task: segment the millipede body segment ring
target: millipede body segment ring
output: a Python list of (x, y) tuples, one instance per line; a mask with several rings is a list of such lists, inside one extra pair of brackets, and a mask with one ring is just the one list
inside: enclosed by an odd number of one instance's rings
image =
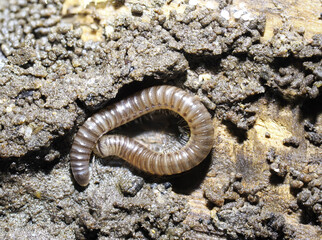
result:
[[(214, 144), (214, 131), (211, 116), (205, 107), (198, 99), (198, 98), (183, 90), (173, 86), (163, 85), (148, 88), (137, 93), (130, 97), (112, 105), (106, 109), (102, 110), (85, 121), (84, 125), (80, 127), (74, 139), (70, 154), (71, 168), (75, 179), (79, 185), (86, 186), (89, 182), (89, 161), (91, 153), (95, 147), (95, 152), (102, 157), (113, 155), (122, 158), (139, 169), (152, 174), (161, 175), (170, 175), (180, 173), (188, 170), (196, 166), (208, 155)], [(168, 153), (160, 153), (149, 149), (131, 138), (119, 135), (102, 135), (117, 127), (148, 113), (160, 109), (168, 109), (180, 115), (187, 123), (190, 129), (190, 137), (186, 145), (181, 148), (180, 150)]]

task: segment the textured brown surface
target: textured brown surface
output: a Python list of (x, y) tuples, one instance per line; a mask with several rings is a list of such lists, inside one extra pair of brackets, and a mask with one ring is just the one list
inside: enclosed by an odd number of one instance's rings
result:
[(312, 38), (312, 36), (316, 34), (320, 34), (322, 30), (321, 21), (321, 16), (320, 16), (322, 9), (321, 1), (319, 0), (294, 1), (294, 0), (277, 1), (273, 0), (233, 0), (233, 5), (237, 6), (244, 5), (248, 9), (257, 13), (258, 14), (265, 14), (267, 18), (266, 30), (263, 39), (268, 41), (273, 35), (274, 28), (281, 27), (284, 22), (290, 24), (296, 28), (301, 28), (305, 30), (305, 37), (308, 39)]
[[(0, 193), (0, 239), (125, 239), (321, 239), (322, 144), (321, 81), (322, 75), (321, 52), (322, 41), (320, 16), (321, 6), (318, 1), (244, 1), (244, 6), (237, 1), (190, 1), (190, 7), (182, 1), (126, 1), (124, 5), (119, 1), (88, 5), (86, 9), (70, 1), (13, 1), (0, 1), (0, 154), (1, 158)], [(88, 188), (80, 189), (72, 182), (68, 155), (74, 134), (86, 118), (104, 106), (121, 99), (140, 89), (165, 83), (178, 86), (199, 96), (213, 116), (216, 143), (212, 152), (200, 166), (185, 174), (164, 178), (157, 178), (135, 170), (118, 159), (94, 159), (92, 163), (92, 179)], [(174, 116), (162, 114), (141, 119), (119, 129), (120, 133), (132, 136), (146, 145), (161, 150), (179, 146), (186, 141), (189, 134), (184, 124)]]

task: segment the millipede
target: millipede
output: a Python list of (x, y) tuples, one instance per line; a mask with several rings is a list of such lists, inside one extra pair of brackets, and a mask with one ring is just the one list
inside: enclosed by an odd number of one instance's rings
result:
[[(212, 149), (214, 142), (214, 130), (210, 113), (197, 97), (175, 86), (163, 85), (159, 86), (154, 86), (143, 90), (102, 110), (86, 120), (76, 133), (70, 153), (71, 168), (74, 177), (77, 183), (82, 186), (88, 185), (90, 176), (89, 169), (89, 162), (92, 151), (101, 157), (105, 157), (113, 155), (121, 158), (137, 168), (146, 172), (157, 175), (169, 175), (181, 173), (187, 171), (196, 166), (205, 159)], [(164, 153), (154, 151), (141, 144), (132, 138), (120, 135), (103, 135), (106, 133), (122, 125), (153, 111), (162, 109), (166, 109), (174, 112), (180, 115), (187, 123), (190, 130), (190, 136), (188, 142), (180, 149), (176, 151)]]

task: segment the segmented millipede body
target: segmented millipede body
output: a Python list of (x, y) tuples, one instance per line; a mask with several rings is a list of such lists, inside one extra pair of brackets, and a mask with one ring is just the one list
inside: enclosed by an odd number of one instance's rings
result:
[[(214, 131), (210, 114), (198, 98), (183, 90), (173, 86), (163, 85), (148, 88), (103, 110), (86, 120), (83, 126), (80, 127), (76, 135), (70, 152), (71, 168), (75, 179), (79, 185), (86, 186), (89, 182), (89, 160), (92, 151), (96, 144), (95, 152), (102, 157), (113, 155), (122, 158), (139, 169), (153, 174), (162, 175), (170, 175), (180, 173), (188, 170), (199, 164), (209, 153), (213, 146), (214, 140)], [(166, 153), (160, 153), (149, 149), (131, 138), (119, 135), (102, 135), (115, 128), (148, 113), (160, 109), (167, 109), (173, 111), (181, 116), (187, 123), (190, 129), (190, 137), (186, 145), (177, 151)]]

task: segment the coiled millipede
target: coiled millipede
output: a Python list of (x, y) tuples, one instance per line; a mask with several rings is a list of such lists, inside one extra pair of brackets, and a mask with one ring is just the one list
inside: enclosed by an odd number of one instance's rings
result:
[[(89, 182), (89, 160), (92, 151), (96, 144), (95, 151), (102, 157), (113, 155), (122, 158), (139, 169), (152, 174), (161, 175), (168, 175), (177, 174), (191, 169), (199, 164), (209, 153), (213, 146), (214, 140), (214, 131), (210, 114), (202, 103), (195, 97), (181, 89), (173, 86), (163, 85), (161, 86), (156, 86), (145, 89), (128, 98), (116, 103), (94, 115), (85, 121), (84, 125), (80, 127), (74, 139), (70, 154), (71, 168), (75, 179), (79, 185), (86, 186)], [(117, 127), (148, 113), (160, 109), (168, 109), (178, 114), (187, 122), (190, 129), (190, 137), (186, 145), (177, 151), (166, 153), (154, 152), (131, 138), (119, 135), (106, 135), (102, 137), (103, 134)]]

